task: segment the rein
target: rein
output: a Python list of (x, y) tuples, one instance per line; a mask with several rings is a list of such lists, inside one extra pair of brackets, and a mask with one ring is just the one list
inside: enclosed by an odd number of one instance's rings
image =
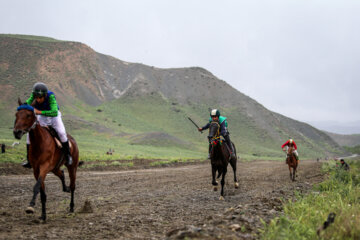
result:
[(216, 134), (212, 137), (210, 141), (212, 142), (210, 143), (216, 145), (218, 141), (221, 143), (220, 136), (220, 124), (217, 122), (211, 122), (217, 124), (218, 126), (218, 128)]
[(29, 133), (33, 128), (34, 130), (38, 122), (37, 118), (32, 125), (32, 126), (24, 130), (24, 132)]
[(217, 144), (219, 141), (221, 145), (222, 141), (221, 141), (220, 137), (215, 137), (211, 139), (211, 144), (216, 145), (217, 145)]

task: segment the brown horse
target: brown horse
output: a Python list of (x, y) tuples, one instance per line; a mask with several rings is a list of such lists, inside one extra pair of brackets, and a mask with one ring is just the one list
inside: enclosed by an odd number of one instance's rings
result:
[(298, 162), (293, 152), (294, 151), (294, 147), (292, 146), (288, 148), (287, 155), (287, 161), (289, 169), (290, 175), (290, 179), (293, 181), (295, 181), (296, 174), (296, 170), (298, 165)]
[[(225, 142), (220, 139), (220, 126), (218, 122), (211, 122), (209, 129), (209, 136), (208, 136), (211, 146), (210, 158), (211, 162), (212, 172), (212, 184), (214, 187), (214, 191), (216, 191), (218, 184), (215, 178), (216, 176), (216, 172), (218, 172), (217, 178), (222, 177), (221, 182), (221, 187), (220, 200), (224, 200), (224, 190), (225, 178), (227, 171), (227, 167), (229, 162), (233, 169), (234, 177), (235, 188), (238, 188), (239, 186), (236, 175), (237, 157), (233, 158), (230, 157), (230, 152), (229, 148)], [(235, 146), (232, 142), (234, 149), (235, 156), (236, 152)]]
[(29, 161), (33, 169), (34, 176), (36, 180), (36, 183), (33, 190), (33, 197), (25, 213), (34, 213), (35, 200), (39, 192), (41, 197), (42, 209), (41, 220), (46, 221), (46, 201), (45, 186), (44, 182), (46, 177), (49, 172), (52, 172), (59, 177), (62, 183), (63, 192), (71, 192), (70, 212), (74, 212), (74, 197), (76, 174), (77, 168), (79, 164), (79, 151), (75, 140), (69, 135), (67, 135), (72, 148), (70, 150), (73, 160), (72, 165), (68, 165), (66, 166), (68, 170), (70, 179), (70, 187), (66, 186), (65, 181), (64, 171), (60, 170), (60, 167), (64, 164), (65, 158), (61, 150), (57, 145), (54, 139), (46, 128), (42, 127), (38, 122), (34, 112), (31, 106), (22, 104), (20, 98), (18, 101), (20, 106), (17, 111), (14, 126), (13, 133), (16, 139), (20, 139), (25, 133), (29, 133), (30, 140), (29, 155)]

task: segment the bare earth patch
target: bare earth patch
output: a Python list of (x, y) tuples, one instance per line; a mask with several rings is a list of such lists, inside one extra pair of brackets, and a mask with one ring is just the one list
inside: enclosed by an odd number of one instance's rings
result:
[(226, 182), (225, 201), (219, 201), (219, 192), (212, 191), (210, 166), (209, 162), (173, 167), (109, 171), (89, 171), (79, 170), (75, 195), (75, 214), (68, 214), (70, 194), (62, 192), (60, 180), (51, 173), (46, 179), (47, 207), (48, 220), (43, 224), (38, 218), (41, 213), (41, 202), (38, 196), (35, 215), (26, 215), (25, 210), (32, 197), (32, 189), (35, 182), (31, 170), (22, 175), (0, 176), (0, 239), (142, 239), (181, 239), (185, 238), (212, 239), (256, 239), (258, 230), (262, 225), (259, 218), (268, 221), (282, 212), (282, 200), (294, 197), (294, 191), (305, 193), (310, 190), (313, 184), (321, 181), (323, 177), (320, 172), (321, 164), (315, 161), (301, 161), (296, 182), (291, 182), (287, 166), (283, 162), (263, 161), (239, 162), (238, 176), (240, 185), (239, 189), (233, 189), (232, 172), (229, 166)]

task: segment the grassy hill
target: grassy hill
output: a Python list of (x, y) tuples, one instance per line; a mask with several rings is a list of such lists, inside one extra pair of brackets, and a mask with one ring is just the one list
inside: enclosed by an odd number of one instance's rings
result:
[(358, 145), (351, 147), (346, 146), (344, 147), (348, 152), (352, 152), (351, 153), (360, 155), (360, 145)]
[[(0, 35), (0, 120), (3, 124), (0, 129), (0, 140), (10, 143), (14, 140), (11, 132), (18, 96), (25, 100), (29, 95), (33, 84), (38, 81), (44, 81), (56, 94), (67, 130), (76, 138), (80, 148), (82, 160), (147, 158), (162, 159), (204, 159), (207, 151), (207, 142), (206, 133), (201, 135), (187, 118), (189, 116), (201, 126), (208, 122), (210, 108), (219, 108), (228, 119), (230, 133), (241, 157), (248, 159), (260, 158), (281, 160), (284, 156), (279, 146), (290, 137), (294, 138), (299, 148), (300, 156), (304, 158), (328, 156), (341, 154), (345, 151), (327, 135), (307, 124), (293, 120), (268, 110), (252, 99), (241, 93), (203, 68), (160, 69), (136, 63), (130, 63), (97, 53), (84, 44), (57, 40), (43, 37), (15, 35)], [(116, 150), (111, 156), (104, 153), (110, 148)]]

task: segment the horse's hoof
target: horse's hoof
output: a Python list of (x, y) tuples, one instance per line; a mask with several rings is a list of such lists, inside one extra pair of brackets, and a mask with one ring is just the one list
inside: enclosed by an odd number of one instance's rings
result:
[(239, 188), (239, 183), (237, 182), (235, 182), (235, 187), (236, 189)]
[(218, 189), (218, 187), (217, 186), (213, 186), (213, 191), (217, 191)]
[(221, 201), (225, 200), (223, 196), (220, 196), (219, 200)]
[(33, 207), (29, 206), (28, 208), (27, 206), (26, 213), (29, 214), (33, 214), (35, 211)]

